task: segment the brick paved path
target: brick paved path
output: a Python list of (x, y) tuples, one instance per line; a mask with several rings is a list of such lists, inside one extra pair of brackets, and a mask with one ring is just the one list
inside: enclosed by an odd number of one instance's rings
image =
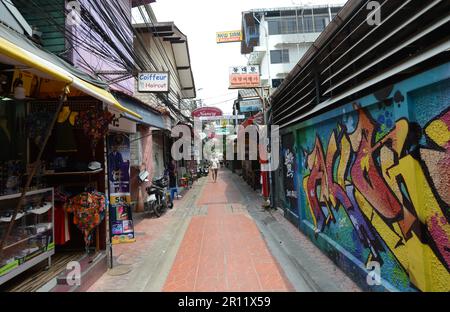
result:
[[(217, 183), (213, 183), (211, 176), (198, 180), (181, 200), (176, 200), (174, 209), (168, 211), (159, 218), (137, 218), (135, 228), (137, 235), (137, 243), (118, 245), (113, 247), (115, 268), (128, 266), (121, 275), (113, 270), (106, 273), (88, 290), (113, 292), (180, 291), (295, 291), (285, 275), (285, 270), (297, 291), (359, 291), (359, 288), (297, 229), (285, 219), (279, 211), (266, 211), (261, 208), (262, 201), (260, 196), (248, 187), (239, 176), (227, 170), (219, 171)], [(285, 232), (275, 239), (267, 232), (268, 224), (275, 225)], [(280, 255), (280, 249), (274, 243), (289, 247), (288, 254), (289, 260)], [(302, 257), (297, 262), (301, 267), (293, 266), (292, 258)], [(276, 259), (282, 263), (283, 269)]]
[(255, 223), (242, 204), (244, 200), (240, 192), (232, 182), (225, 172), (220, 172), (216, 183), (208, 182), (196, 204), (207, 207), (207, 215), (193, 217), (181, 245), (170, 273), (164, 286), (163, 291), (287, 291), (292, 289), (270, 252)]

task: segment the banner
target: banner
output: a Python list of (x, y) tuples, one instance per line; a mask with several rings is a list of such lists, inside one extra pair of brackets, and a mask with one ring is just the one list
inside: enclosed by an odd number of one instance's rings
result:
[(239, 42), (243, 41), (242, 40), (242, 33), (240, 30), (236, 30), (234, 31), (229, 31), (217, 32), (216, 35), (216, 42), (219, 43)]
[(234, 67), (230, 67), (229, 74), (229, 81), (230, 85), (229, 89), (237, 89), (256, 88), (260, 87), (260, 75), (259, 66), (236, 66)]
[(134, 224), (132, 218), (130, 186), (130, 162), (131, 158), (130, 147), (130, 140), (128, 134), (120, 133), (111, 133), (108, 137), (108, 178), (110, 197), (110, 230), (113, 244), (135, 242)]

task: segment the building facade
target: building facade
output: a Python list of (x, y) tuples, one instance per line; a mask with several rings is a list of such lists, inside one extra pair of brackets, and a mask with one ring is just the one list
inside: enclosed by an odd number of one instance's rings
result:
[[(142, 163), (150, 174), (150, 178), (161, 177), (169, 166), (169, 162), (172, 162), (171, 153), (172, 143), (178, 138), (172, 138), (171, 133), (172, 128), (179, 124), (191, 123), (190, 113), (192, 109), (190, 99), (196, 98), (196, 90), (190, 60), (188, 41), (187, 37), (183, 34), (173, 22), (158, 22), (150, 7), (146, 7), (150, 20), (145, 23), (134, 24), (134, 29), (141, 40), (135, 40), (134, 45), (136, 53), (141, 57), (148, 60), (146, 71), (151, 72), (164, 72), (169, 73), (169, 91), (164, 93), (150, 93), (140, 92), (136, 84), (134, 91), (134, 96), (141, 101), (146, 103), (154, 109), (162, 112), (166, 125), (162, 128), (147, 128), (138, 134), (145, 139), (134, 141), (134, 148), (138, 150), (149, 149), (151, 153), (144, 153)], [(187, 173), (188, 169), (187, 161), (178, 161), (174, 164), (177, 175), (177, 188), (181, 177)], [(138, 206), (138, 210), (142, 209), (145, 196), (145, 183), (141, 185), (139, 193), (136, 199)], [(141, 166), (140, 170), (145, 169)]]
[(268, 9), (257, 9), (248, 11), (242, 13), (242, 18), (243, 40), (241, 46), (241, 53), (249, 55), (248, 65), (256, 65), (260, 66), (261, 79), (261, 85), (270, 87), (273, 90), (279, 86), (288, 74), (338, 12), (342, 6), (305, 6), (284, 8)]
[[(378, 25), (367, 24), (367, 10), (360, 1), (349, 1), (343, 9), (305, 55), (272, 97), (271, 115), (273, 123), (281, 127), (280, 169), (273, 174), (273, 203), (284, 210), (285, 216), (303, 232), (366, 291), (450, 291), (450, 230), (448, 209), (449, 161), (449, 100), (450, 88), (449, 37), (443, 27), (448, 24), (446, 14), (449, 4), (402, 3), (401, 7), (389, 1), (382, 8), (383, 16), (391, 16)], [(414, 21), (419, 15), (422, 27), (417, 28)]]

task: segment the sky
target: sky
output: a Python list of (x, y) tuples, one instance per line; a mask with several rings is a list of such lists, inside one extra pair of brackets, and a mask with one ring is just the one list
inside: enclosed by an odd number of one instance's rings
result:
[(162, 22), (173, 21), (181, 31), (187, 36), (190, 53), (191, 63), (198, 99), (203, 99), (206, 105), (220, 108), (226, 114), (231, 114), (233, 102), (237, 97), (237, 90), (228, 90), (228, 77), (229, 67), (247, 65), (246, 57), (240, 54), (240, 43), (234, 43), (216, 44), (216, 32), (241, 29), (241, 13), (250, 9), (263, 8), (286, 7), (301, 5), (344, 3), (344, 0), (316, 0), (312, 1), (298, 0), (229, 0), (225, 1), (213, 0), (157, 0), (151, 5), (158, 21)]

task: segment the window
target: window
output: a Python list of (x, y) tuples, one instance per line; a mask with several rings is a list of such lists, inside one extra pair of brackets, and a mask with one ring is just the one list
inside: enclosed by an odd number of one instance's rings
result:
[(285, 79), (272, 79), (272, 88), (278, 88), (284, 80)]
[(282, 50), (271, 50), (270, 53), (271, 64), (289, 63), (289, 51), (288, 49), (284, 49)]
[(298, 33), (302, 33), (304, 32), (303, 27), (303, 19), (300, 15), (297, 20), (298, 26)]
[(314, 18), (314, 22), (315, 32), (322, 32), (325, 28), (328, 22), (328, 17), (324, 16), (315, 16)]
[(268, 20), (268, 29), (269, 35), (291, 34), (297, 33), (297, 21), (295, 17), (294, 18), (290, 17), (291, 18), (280, 18)]
[(313, 24), (313, 20), (311, 16), (305, 16), (303, 19), (304, 33), (314, 32)]
[(280, 23), (280, 21), (278, 20), (269, 20), (268, 23), (268, 29), (269, 35), (276, 35), (281, 34)]
[(286, 18), (282, 20), (282, 29), (281, 29), (283, 34), (292, 34), (297, 33), (297, 22), (295, 18)]

